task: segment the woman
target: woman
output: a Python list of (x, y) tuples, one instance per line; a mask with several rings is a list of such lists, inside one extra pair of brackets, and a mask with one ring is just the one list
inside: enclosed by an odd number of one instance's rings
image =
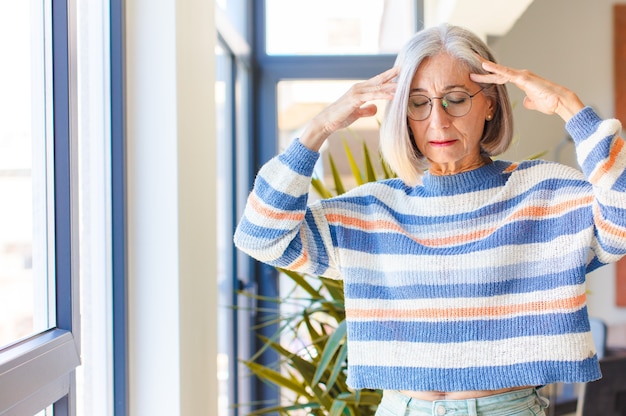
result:
[[(261, 169), (234, 238), (238, 247), (261, 261), (285, 268), (344, 280), (349, 352), (348, 380), (352, 388), (384, 389), (378, 415), (422, 415), (429, 414), (511, 415), (544, 414), (545, 402), (536, 394), (536, 387), (555, 382), (587, 382), (601, 377), (589, 326), (585, 298), (585, 273), (620, 258), (626, 251), (625, 154), (618, 120), (602, 120), (570, 90), (530, 73), (498, 65), (484, 43), (472, 33), (457, 27), (444, 25), (419, 32), (406, 45), (393, 68), (355, 86), (311, 121), (299, 139)], [(306, 205), (310, 179), (321, 146), (331, 133), (377, 111), (369, 100), (390, 99), (381, 129), (381, 151), (399, 178), (363, 185), (341, 196)], [(551, 162), (531, 161), (516, 163), (491, 159), (508, 148), (512, 133), (511, 110), (505, 87), (510, 82), (525, 92), (524, 107), (562, 117), (576, 145), (578, 159), (583, 172)]]

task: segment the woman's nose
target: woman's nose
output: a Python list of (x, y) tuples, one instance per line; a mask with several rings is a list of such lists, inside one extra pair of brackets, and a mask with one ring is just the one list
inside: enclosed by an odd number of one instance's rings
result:
[(445, 110), (445, 102), (441, 100), (437, 100), (432, 102), (432, 106), (431, 110), (430, 119), (430, 123), (438, 127), (448, 127), (449, 123), (450, 116), (448, 114)]

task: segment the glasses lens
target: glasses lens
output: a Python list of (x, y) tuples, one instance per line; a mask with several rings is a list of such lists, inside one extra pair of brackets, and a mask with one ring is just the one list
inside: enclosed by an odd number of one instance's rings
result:
[(409, 97), (408, 110), (408, 116), (412, 119), (418, 121), (424, 120), (429, 116), (431, 109), (431, 105), (430, 100), (427, 96), (421, 95), (412, 95)]
[(471, 97), (468, 93), (460, 91), (455, 91), (447, 94), (442, 97), (442, 105), (447, 113), (452, 116), (457, 117), (464, 116), (470, 111), (471, 107)]

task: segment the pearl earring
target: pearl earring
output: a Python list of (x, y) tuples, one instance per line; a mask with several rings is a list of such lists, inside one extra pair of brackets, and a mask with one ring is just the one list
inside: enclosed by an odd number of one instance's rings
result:
[(492, 114), (488, 114), (486, 117), (486, 119), (487, 121), (491, 121), (493, 117)]

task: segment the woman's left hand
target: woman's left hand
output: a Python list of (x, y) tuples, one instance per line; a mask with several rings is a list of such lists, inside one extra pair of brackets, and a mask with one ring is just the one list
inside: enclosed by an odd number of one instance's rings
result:
[(483, 68), (490, 74), (470, 74), (470, 78), (475, 82), (480, 83), (505, 84), (510, 82), (522, 90), (526, 95), (523, 102), (524, 107), (531, 110), (536, 110), (546, 114), (557, 114), (566, 121), (567, 121), (585, 106), (574, 92), (564, 87), (541, 77), (527, 70), (518, 70), (491, 62), (480, 57)]

